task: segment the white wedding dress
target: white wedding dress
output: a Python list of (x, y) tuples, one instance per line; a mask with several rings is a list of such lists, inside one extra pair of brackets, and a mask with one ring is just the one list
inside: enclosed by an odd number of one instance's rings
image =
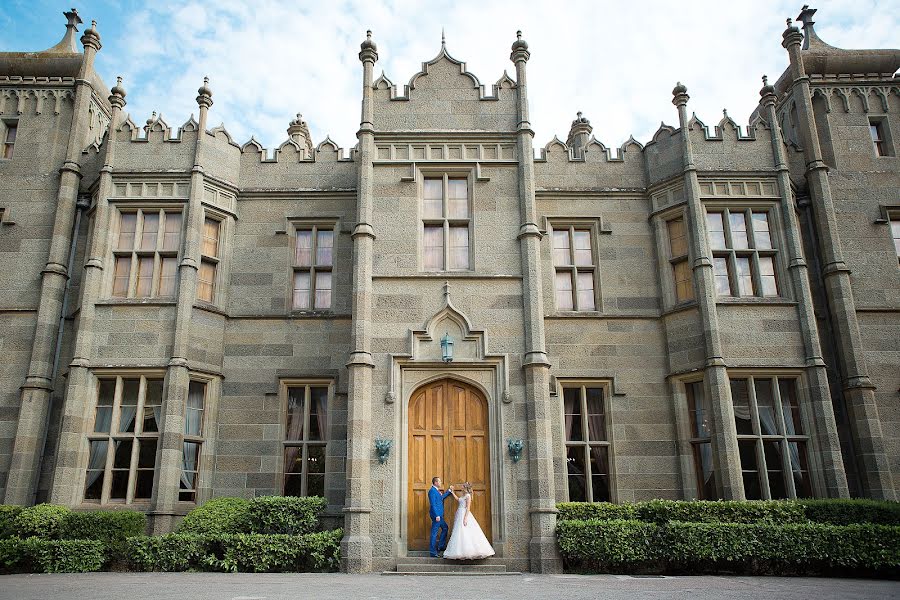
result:
[(467, 524), (463, 525), (466, 517), (466, 510), (471, 498), (470, 494), (466, 494), (458, 500), (459, 505), (455, 515), (453, 529), (448, 543), (443, 555), (444, 559), (467, 560), (480, 559), (492, 556), (495, 552), (472, 513), (468, 515)]

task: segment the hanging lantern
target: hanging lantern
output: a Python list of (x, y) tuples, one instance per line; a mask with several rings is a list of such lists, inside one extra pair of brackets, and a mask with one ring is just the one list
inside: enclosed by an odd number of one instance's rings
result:
[(440, 342), (442, 353), (442, 360), (447, 363), (452, 362), (453, 358), (453, 347), (454, 343), (452, 338), (449, 333), (445, 333)]

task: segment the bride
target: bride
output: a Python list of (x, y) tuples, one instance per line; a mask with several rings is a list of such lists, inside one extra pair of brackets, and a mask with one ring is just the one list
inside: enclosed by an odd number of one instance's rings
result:
[(450, 539), (443, 555), (444, 559), (468, 560), (485, 558), (496, 554), (471, 511), (473, 497), (471, 484), (467, 482), (462, 485), (465, 492), (461, 497), (451, 488), (453, 495), (457, 498), (459, 505), (455, 514), (454, 523)]

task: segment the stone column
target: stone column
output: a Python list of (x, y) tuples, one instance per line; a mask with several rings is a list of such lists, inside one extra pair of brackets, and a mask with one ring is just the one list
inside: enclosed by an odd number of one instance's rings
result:
[(357, 223), (352, 233), (353, 247), (351, 350), (348, 363), (347, 449), (346, 472), (345, 535), (341, 543), (342, 570), (351, 573), (363, 573), (373, 571), (373, 545), (370, 532), (372, 439), (371, 429), (372, 399), (371, 393), (374, 363), (371, 351), (372, 270), (375, 234), (371, 224), (373, 207), (374, 111), (372, 98), (374, 65), (378, 58), (377, 47), (368, 31), (366, 40), (362, 43), (359, 58), (363, 65), (363, 92), (361, 124), (358, 132), (359, 148), (357, 156), (358, 179), (357, 188)]
[(88, 78), (92, 71), (96, 54), (101, 48), (100, 37), (96, 30), (96, 21), (80, 38), (85, 50), (74, 86), (74, 105), (65, 161), (61, 169), (56, 211), (47, 263), (42, 273), (41, 290), (31, 357), (21, 396), (21, 401), (4, 502), (8, 504), (29, 504), (33, 502), (40, 472), (39, 462), (45, 438), (50, 399), (53, 389), (53, 367), (57, 333), (61, 316), (66, 283), (69, 277), (67, 261), (72, 240), (77, 198), (82, 174), (79, 161), (86, 142), (90, 119), (89, 107), (93, 88)]
[(181, 258), (177, 293), (173, 350), (168, 364), (165, 400), (163, 404), (164, 412), (161, 425), (158, 467), (155, 478), (155, 497), (153, 530), (159, 532), (171, 530), (178, 496), (182, 464), (184, 416), (190, 381), (188, 365), (188, 357), (190, 341), (190, 326), (196, 294), (204, 215), (202, 200), (204, 191), (203, 148), (209, 109), (212, 105), (212, 92), (208, 85), (208, 78), (204, 78), (203, 84), (198, 90), (199, 119), (194, 162), (191, 172), (190, 192), (183, 219), (186, 225)]
[(838, 342), (837, 347), (841, 371), (844, 397), (848, 405), (852, 435), (860, 465), (860, 480), (865, 495), (876, 499), (894, 499), (894, 490), (874, 394), (875, 387), (869, 378), (859, 328), (849, 269), (843, 259), (834, 202), (828, 178), (828, 168), (823, 160), (812, 105), (810, 85), (801, 54), (802, 33), (788, 21), (788, 26), (783, 35), (783, 46), (789, 54), (792, 95), (797, 107), (798, 125), (804, 150), (806, 165), (806, 177), (812, 204), (812, 214), (819, 240), (819, 253), (822, 259), (824, 286), (829, 310)]
[(530, 56), (527, 43), (523, 40), (519, 31), (513, 44), (510, 59), (515, 65), (517, 77), (518, 118), (517, 135), (519, 197), (521, 220), (519, 235), (522, 266), (523, 314), (525, 341), (523, 362), (527, 416), (527, 439), (526, 444), (529, 469), (531, 504), (530, 508), (531, 536), (529, 547), (530, 568), (532, 572), (547, 573), (560, 572), (562, 568), (555, 537), (556, 518), (554, 457), (556, 452), (563, 452), (562, 448), (554, 448), (552, 413), (557, 408), (552, 404), (549, 392), (550, 363), (545, 350), (544, 319), (541, 264), (541, 233), (537, 224), (533, 156), (533, 132), (530, 126), (527, 93), (526, 64)]
[(116, 128), (121, 124), (126, 92), (122, 86), (122, 78), (118, 77), (109, 97), (112, 111), (105, 147), (104, 165), (100, 170), (100, 177), (96, 203), (94, 209), (94, 233), (87, 249), (82, 284), (82, 297), (79, 309), (78, 329), (75, 339), (73, 359), (70, 365), (60, 432), (59, 446), (51, 491), (51, 501), (64, 504), (75, 504), (79, 502), (78, 494), (83, 480), (79, 470), (82, 452), (87, 449), (84, 440), (85, 428), (92, 415), (87, 412), (87, 407), (91, 404), (93, 389), (89, 369), (93, 348), (94, 325), (96, 313), (95, 304), (102, 294), (110, 217), (109, 197), (113, 188), (112, 175), (114, 171), (116, 144), (114, 139)]
[(797, 305), (805, 354), (806, 381), (810, 410), (816, 430), (812, 433), (817, 443), (817, 454), (820, 460), (825, 495), (829, 497), (848, 498), (849, 493), (825, 364), (821, 350), (818, 329), (808, 277), (808, 267), (802, 255), (799, 223), (796, 215), (782, 136), (775, 110), (776, 95), (774, 89), (763, 76), (763, 87), (760, 91), (763, 113), (769, 124), (775, 169), (777, 173), (781, 202), (780, 206), (784, 231), (785, 247), (791, 284)]
[(705, 216), (700, 197), (700, 190), (696, 166), (693, 159), (686, 105), (689, 99), (686, 87), (679, 83), (673, 90), (673, 103), (678, 109), (683, 160), (683, 181), (687, 206), (687, 216), (686, 221), (692, 262), (694, 290), (703, 331), (705, 353), (704, 376), (704, 390), (712, 415), (713, 424), (712, 441), (716, 486), (721, 498), (744, 500), (744, 492), (729, 379), (723, 355), (718, 320), (712, 259), (709, 247)]

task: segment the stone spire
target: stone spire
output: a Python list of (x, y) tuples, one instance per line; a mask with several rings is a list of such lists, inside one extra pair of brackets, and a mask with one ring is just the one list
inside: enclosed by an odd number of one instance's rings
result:
[(578, 110), (576, 118), (572, 123), (567, 139), (567, 144), (573, 151), (575, 157), (580, 157), (584, 155), (584, 150), (590, 138), (592, 132), (592, 128), (588, 119), (584, 117), (582, 112)]
[(60, 42), (45, 51), (47, 53), (79, 53), (76, 43), (76, 33), (78, 30), (77, 26), (83, 23), (75, 7), (70, 10), (63, 13), (67, 19), (66, 32)]

